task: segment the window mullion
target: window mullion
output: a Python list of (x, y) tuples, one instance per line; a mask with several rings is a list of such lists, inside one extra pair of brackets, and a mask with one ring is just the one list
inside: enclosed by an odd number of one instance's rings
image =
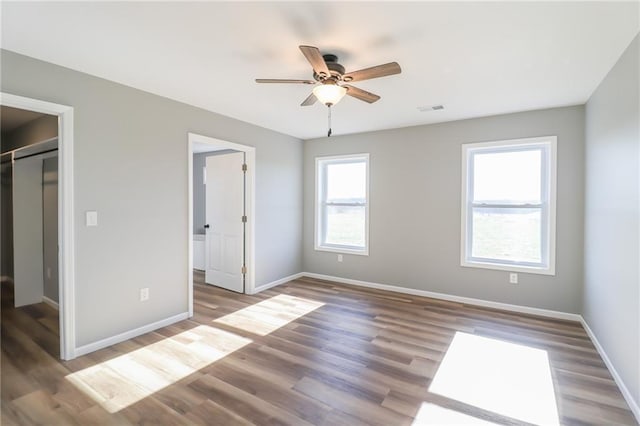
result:
[(499, 204), (481, 203), (477, 203), (471, 202), (471, 208), (489, 208), (512, 209), (531, 209), (536, 208), (540, 209), (544, 208), (545, 203), (535, 204), (530, 204), (526, 203), (522, 204)]
[(325, 205), (328, 206), (347, 206), (362, 207), (366, 206), (366, 203), (353, 203), (335, 202), (325, 202)]

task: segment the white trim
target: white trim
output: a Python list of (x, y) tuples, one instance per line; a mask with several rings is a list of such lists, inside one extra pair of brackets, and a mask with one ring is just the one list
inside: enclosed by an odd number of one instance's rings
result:
[(43, 296), (43, 303), (47, 304), (48, 305), (57, 310), (59, 310), (59, 304), (49, 297)]
[[(315, 158), (315, 176), (314, 199), (314, 250), (321, 251), (354, 255), (369, 256), (369, 251), (370, 243), (369, 232), (370, 193), (369, 189), (370, 185), (370, 153), (355, 153), (349, 154), (330, 156), (321, 156)], [(322, 213), (321, 211), (320, 198), (321, 196), (319, 188), (320, 180), (320, 163), (335, 160), (353, 160), (364, 159), (366, 167), (366, 187), (365, 194), (366, 198), (365, 211), (365, 247), (361, 249), (354, 247), (345, 246), (323, 245), (319, 242), (323, 239), (320, 234), (319, 217)], [(324, 184), (322, 188), (324, 191)]]
[(462, 144), (462, 145), (473, 146), (473, 148), (502, 147), (517, 147), (521, 145), (541, 144), (545, 144), (551, 140), (557, 140), (557, 137), (552, 135), (543, 136), (523, 138), (504, 140), (490, 141), (480, 142), (471, 142)]
[(461, 267), (466, 267), (503, 271), (513, 272), (528, 273), (540, 275), (545, 275), (554, 276), (556, 271), (548, 271), (545, 269), (541, 269), (537, 267), (531, 267), (519, 265), (512, 265), (496, 263), (486, 263), (477, 261), (469, 262), (461, 260)]
[(637, 421), (640, 423), (640, 405), (633, 397), (620, 376), (594, 333), (589, 326), (585, 319), (581, 315), (580, 321), (586, 332), (590, 338), (604, 362), (621, 392), (624, 398), (628, 404)]
[(75, 228), (74, 203), (74, 113), (73, 107), (0, 92), (0, 104), (6, 106), (58, 116), (58, 168), (59, 172), (58, 217), (59, 274), (60, 346), (60, 357), (64, 360), (69, 360), (75, 358), (75, 245), (74, 232)]
[(544, 309), (484, 300), (428, 291), (377, 283), (306, 272), (302, 272), (301, 276), (331, 281), (339, 283), (383, 290), (438, 299), (479, 306), (546, 317), (580, 322), (581, 316), (576, 314)]
[(368, 250), (364, 250), (350, 249), (345, 247), (319, 246), (314, 248), (316, 251), (336, 253), (342, 254), (353, 255), (365, 256), (369, 256)]
[(187, 319), (189, 318), (188, 312), (185, 312), (129, 331), (116, 335), (85, 345), (76, 348), (76, 356), (80, 356), (111, 346), (136, 337)]
[[(555, 275), (556, 251), (556, 219), (557, 189), (557, 136), (537, 137), (476, 143), (466, 143), (461, 145), (461, 222), (460, 245), (460, 266), (467, 267), (547, 275)], [(519, 148), (526, 149), (527, 146), (540, 146), (547, 158), (543, 158), (542, 190), (543, 206), (540, 213), (545, 212), (544, 203), (548, 198), (548, 215), (542, 214), (542, 225), (546, 232), (542, 242), (544, 246), (546, 236), (547, 245), (542, 248), (543, 259), (548, 257), (548, 265), (540, 267), (506, 262), (501, 264), (498, 260), (484, 262), (480, 259), (473, 259), (469, 260), (467, 255), (470, 251), (471, 237), (467, 231), (470, 224), (470, 212), (468, 208), (468, 195), (470, 188), (468, 170), (471, 166), (469, 152), (475, 150), (494, 147), (507, 149), (512, 148)], [(548, 168), (544, 164), (546, 159), (548, 163)]]
[(254, 290), (251, 294), (255, 294), (285, 283), (295, 280), (305, 275), (304, 273), (297, 273), (271, 282), (257, 287)]
[(187, 277), (188, 281), (188, 312), (189, 318), (193, 316), (194, 312), (193, 299), (193, 261), (194, 257), (193, 248), (193, 221), (193, 173), (193, 143), (190, 136), (188, 138), (188, 150), (187, 154), (188, 160), (188, 227), (188, 244), (187, 248), (188, 260), (187, 267), (188, 265)]
[(256, 147), (234, 143), (194, 133), (188, 132), (187, 154), (188, 158), (188, 244), (187, 250), (188, 254), (188, 309), (189, 317), (193, 316), (193, 198), (193, 150), (194, 144), (207, 144), (218, 149), (229, 149), (244, 152), (247, 166), (245, 196), (245, 208), (247, 213), (245, 250), (247, 273), (245, 280), (245, 294), (253, 294), (255, 287), (255, 207)]

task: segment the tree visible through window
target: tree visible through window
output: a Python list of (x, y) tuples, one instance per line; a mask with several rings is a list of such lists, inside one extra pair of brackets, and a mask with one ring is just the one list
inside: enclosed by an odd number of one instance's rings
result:
[(358, 154), (345, 156), (316, 158), (316, 249), (359, 254), (368, 254), (368, 154)]
[(555, 230), (555, 163), (556, 137), (547, 137), (463, 145), (463, 174), (462, 265), (550, 274), (554, 274)]

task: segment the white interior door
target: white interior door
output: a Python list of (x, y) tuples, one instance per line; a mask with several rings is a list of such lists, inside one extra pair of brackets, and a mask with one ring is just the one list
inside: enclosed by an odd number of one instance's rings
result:
[(43, 221), (42, 160), (41, 156), (24, 159), (19, 159), (14, 162), (13, 179), (13, 226), (14, 248), (14, 291), (16, 307), (43, 302)]
[(210, 156), (206, 158), (206, 226), (206, 259), (205, 282), (214, 285), (237, 292), (243, 292), (244, 277), (242, 270), (244, 263), (244, 224), (242, 220), (244, 213), (244, 173), (242, 169), (245, 154), (240, 152)]

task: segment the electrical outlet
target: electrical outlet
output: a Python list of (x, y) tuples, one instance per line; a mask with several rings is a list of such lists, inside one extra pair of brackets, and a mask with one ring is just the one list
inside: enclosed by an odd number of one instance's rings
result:
[(338, 254), (337, 257), (338, 262), (343, 262), (343, 256), (342, 254)]
[(518, 274), (516, 273), (510, 273), (509, 276), (509, 282), (512, 284), (517, 284), (518, 282)]
[(144, 288), (140, 289), (140, 302), (149, 300), (149, 288)]

